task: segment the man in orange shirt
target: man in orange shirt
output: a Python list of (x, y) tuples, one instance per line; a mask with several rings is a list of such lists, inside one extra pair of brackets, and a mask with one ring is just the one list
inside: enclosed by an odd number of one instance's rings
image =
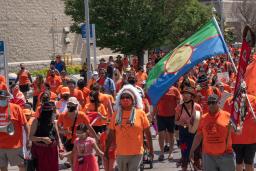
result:
[(8, 163), (9, 161), (11, 166), (17, 166), (19, 167), (19, 171), (25, 171), (24, 162), (24, 160), (19, 156), (24, 154), (23, 153), (23, 144), (22, 142), (23, 140), (22, 128), (23, 126), (26, 133), (26, 139), (28, 143), (28, 128), (26, 118), (22, 111), (22, 109), (17, 105), (10, 103), (9, 102), (9, 93), (5, 90), (0, 90), (0, 170), (3, 171), (7, 171), (8, 169)]
[(17, 79), (16, 79), (15, 83), (19, 82), (19, 87), (21, 91), (24, 95), (26, 98), (27, 100), (27, 93), (30, 89), (30, 85), (32, 82), (32, 78), (28, 70), (26, 70), (24, 65), (22, 62), (20, 65), (20, 70), (17, 75)]
[(62, 80), (61, 80), (60, 76), (56, 75), (55, 71), (53, 70), (50, 71), (50, 77), (49, 75), (46, 79), (46, 84), (47, 82), (50, 86), (50, 90), (56, 94), (57, 93), (56, 91), (58, 87), (62, 84)]
[(190, 155), (190, 159), (193, 159), (193, 157), (195, 150), (200, 144), (202, 141), (203, 151), (203, 170), (208, 171), (235, 171), (235, 163), (232, 148), (232, 140), (230, 135), (231, 131), (230, 122), (230, 114), (227, 112), (220, 109), (218, 105), (219, 97), (215, 94), (213, 94), (208, 97), (207, 103), (209, 108), (209, 113), (204, 114), (201, 119), (199, 124), (198, 129), (191, 148)]
[[(255, 132), (256, 128), (256, 123), (252, 113), (250, 109), (249, 110), (248, 102), (246, 102), (247, 110), (248, 113), (246, 114), (242, 129), (242, 133), (238, 134), (232, 132), (232, 136), (233, 148), (236, 155), (236, 157), (237, 171), (243, 171), (244, 166), (245, 164), (245, 171), (253, 171), (254, 169), (254, 160), (256, 149), (256, 136)], [(224, 110), (231, 113), (231, 109), (233, 105), (233, 96), (227, 99), (224, 105)], [(256, 109), (256, 97), (251, 95), (247, 95), (254, 111), (255, 113)]]
[(76, 88), (76, 84), (75, 80), (71, 80), (73, 79), (70, 80), (67, 82), (69, 90), (70, 90), (70, 97), (76, 97), (82, 107), (84, 105), (85, 101), (83, 94), (84, 93), (80, 90)]
[(136, 75), (137, 83), (136, 85), (140, 87), (144, 87), (142, 86), (144, 85), (146, 80), (147, 80), (148, 76), (146, 72), (145, 73), (143, 67), (139, 67), (139, 70)]
[[(157, 123), (159, 135), (159, 144), (161, 152), (159, 156), (159, 161), (163, 161), (164, 159), (164, 144), (165, 136), (168, 136), (169, 144), (169, 154), (168, 159), (171, 160), (173, 159), (172, 153), (173, 151), (174, 139), (175, 119), (175, 109), (179, 103), (181, 98), (181, 95), (179, 91), (176, 87), (172, 86), (167, 92), (159, 101), (156, 108), (157, 113), (156, 120), (157, 118)], [(165, 134), (167, 130), (168, 134)]]
[(209, 86), (209, 81), (207, 75), (204, 73), (198, 78), (197, 83), (200, 85), (198, 86), (197, 87), (197, 98), (196, 102), (198, 102), (201, 106), (203, 110), (203, 114), (207, 113), (208, 111), (208, 109), (207, 100), (210, 95), (214, 94), (218, 95), (219, 99), (221, 98), (221, 94), (218, 88), (216, 87)]

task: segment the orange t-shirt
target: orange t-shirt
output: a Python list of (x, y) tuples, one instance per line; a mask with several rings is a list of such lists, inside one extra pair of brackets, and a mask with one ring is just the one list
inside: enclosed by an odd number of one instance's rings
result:
[(95, 83), (96, 83), (96, 80), (92, 79), (91, 78), (88, 82), (87, 87), (89, 90), (91, 86)]
[(142, 87), (143, 84), (142, 83), (147, 80), (148, 76), (146, 72), (138, 72), (136, 75), (137, 81), (136, 85)]
[[(71, 132), (70, 134), (66, 134), (67, 139), (71, 139), (72, 138), (72, 143), (77, 138), (76, 135), (76, 130), (77, 126), (81, 124), (88, 125), (89, 125), (89, 119), (84, 112), (79, 111), (78, 114), (74, 130), (73, 137), (72, 137), (71, 136)], [(75, 122), (69, 117), (67, 112), (60, 114), (57, 122), (58, 126), (63, 127), (63, 129), (67, 130), (72, 131), (73, 122)]]
[(221, 155), (225, 153), (232, 153), (232, 140), (230, 135), (228, 138), (228, 143), (226, 146), (226, 142), (228, 134), (228, 127), (230, 119), (230, 114), (227, 112), (222, 110), (218, 110), (220, 111), (214, 115), (216, 116), (211, 116), (211, 115), (207, 113), (203, 115), (199, 123), (197, 133), (202, 135), (203, 137), (203, 152), (210, 155)]
[[(256, 136), (255, 132), (256, 128), (256, 124), (254, 120), (253, 116), (249, 108), (248, 110), (248, 114), (246, 115), (245, 120), (243, 124), (242, 132), (241, 134), (237, 134), (232, 132), (232, 140), (233, 144), (252, 144), (256, 143)], [(223, 110), (228, 111), (226, 112), (231, 112), (231, 111), (233, 104), (233, 100), (232, 102), (233, 97), (229, 97), (226, 101), (224, 105)], [(256, 97), (251, 95), (248, 95), (248, 97), (254, 111), (256, 111)]]
[(18, 74), (19, 78), (19, 85), (25, 85), (30, 83), (29, 76), (29, 72), (26, 70), (22, 71), (21, 70)]
[(56, 74), (53, 78), (52, 76), (47, 77), (46, 82), (47, 83), (50, 85), (50, 90), (56, 94), (57, 92), (58, 87), (62, 84), (62, 81), (60, 76), (56, 76)]
[[(98, 110), (95, 109), (95, 107), (94, 103), (89, 103), (87, 104), (86, 104), (84, 108), (81, 110), (85, 112), (85, 113), (90, 112), (96, 112), (96, 111), (100, 113), (104, 116), (107, 117), (107, 113), (103, 104), (99, 104)], [(92, 125), (95, 126), (99, 126), (106, 125), (106, 120), (100, 119), (99, 119)]]
[(7, 90), (8, 89), (6, 84), (4, 83), (0, 83), (0, 90)]
[(117, 148), (117, 155), (136, 155), (143, 154), (144, 149), (143, 148), (143, 130), (150, 127), (150, 125), (147, 117), (144, 111), (136, 108), (135, 113), (136, 111), (135, 118), (135, 122), (133, 126), (129, 124), (127, 124), (131, 112), (129, 111), (124, 111), (122, 115), (122, 124), (120, 125), (116, 125), (116, 114), (113, 115), (109, 126), (110, 129), (115, 131), (116, 142)]
[(89, 96), (90, 92), (90, 91), (91, 90), (86, 87), (85, 87), (80, 91), (82, 91), (84, 99), (85, 99)]
[(214, 94), (214, 93), (218, 95), (219, 99), (221, 98), (221, 93), (219, 89), (215, 87), (214, 88), (210, 86), (209, 85), (208, 89), (201, 89), (201, 90), (197, 92), (197, 96), (199, 97), (199, 102), (198, 102), (201, 106), (203, 110), (203, 114), (208, 113), (208, 103), (207, 105), (208, 97), (213, 94)]
[(42, 91), (44, 87), (43, 83), (40, 87), (40, 90), (37, 85), (37, 80), (36, 80), (32, 83), (31, 87), (32, 85), (33, 91), (33, 96), (38, 96)]
[(173, 85), (167, 92), (164, 96), (162, 96), (157, 105), (157, 109), (158, 109), (157, 115), (160, 116), (166, 117), (175, 116), (175, 109), (180, 100), (181, 95), (180, 94), (179, 90), (175, 87)]
[(76, 97), (77, 99), (80, 103), (83, 102), (84, 102), (84, 98), (83, 93), (82, 91), (76, 88), (76, 90), (75, 88), (73, 92), (70, 92), (70, 97)]
[[(0, 149), (14, 149), (22, 147), (23, 143), (21, 142), (23, 141), (22, 126), (26, 125), (27, 123), (26, 117), (25, 116), (22, 111), (21, 107), (15, 104), (9, 103), (10, 110), (11, 116), (11, 120), (14, 126), (14, 128), (15, 132), (13, 136), (9, 136), (8, 134), (4, 132), (0, 132)], [(8, 124), (8, 107), (3, 107), (5, 108), (0, 107), (0, 126), (4, 126)]]
[[(50, 92), (50, 101), (55, 102), (57, 100), (57, 96), (54, 92)], [(41, 97), (44, 92), (42, 92), (38, 95), (37, 108), (40, 104)]]

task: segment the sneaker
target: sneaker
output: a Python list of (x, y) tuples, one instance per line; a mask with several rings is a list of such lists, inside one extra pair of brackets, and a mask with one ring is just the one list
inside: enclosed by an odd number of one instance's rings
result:
[(169, 147), (170, 146), (166, 145), (164, 147), (164, 152), (169, 152)]
[(164, 154), (160, 154), (158, 159), (159, 161), (163, 161), (164, 159)]

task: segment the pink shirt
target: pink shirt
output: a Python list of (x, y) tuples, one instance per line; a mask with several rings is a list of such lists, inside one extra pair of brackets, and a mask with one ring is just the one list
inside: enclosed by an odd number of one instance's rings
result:
[(78, 156), (82, 156), (93, 155), (93, 146), (95, 143), (95, 139), (90, 137), (88, 137), (84, 140), (82, 140), (76, 139), (74, 143), (75, 147), (77, 151)]

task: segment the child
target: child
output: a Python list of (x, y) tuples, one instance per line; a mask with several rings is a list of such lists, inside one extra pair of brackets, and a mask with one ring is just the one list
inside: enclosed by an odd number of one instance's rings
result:
[[(108, 153), (108, 161), (105, 157), (104, 160), (104, 167), (105, 171), (114, 171), (115, 169), (116, 152), (116, 145), (114, 141), (113, 142), (110, 146)], [(102, 151), (105, 151), (106, 149), (106, 143), (107, 139), (108, 129), (102, 133), (100, 137), (100, 147)]]
[(60, 156), (61, 158), (66, 157), (71, 154), (72, 154), (73, 158), (73, 171), (99, 171), (97, 160), (93, 151), (93, 149), (96, 151), (97, 155), (98, 155), (102, 157), (103, 156), (103, 152), (100, 150), (95, 141), (96, 140), (90, 137), (89, 138), (89, 134), (88, 129), (86, 125), (80, 124), (77, 128), (77, 129), (76, 133), (78, 138), (75, 140), (74, 145), (73, 151), (65, 154), (61, 154)]

